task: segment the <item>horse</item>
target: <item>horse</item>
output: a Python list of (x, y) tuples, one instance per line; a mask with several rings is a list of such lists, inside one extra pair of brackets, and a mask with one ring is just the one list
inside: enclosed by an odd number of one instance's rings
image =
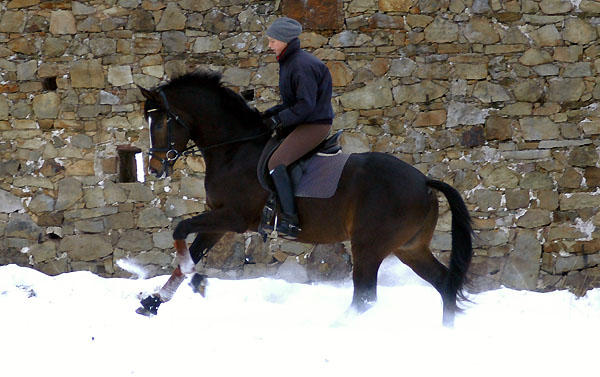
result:
[[(297, 238), (298, 242), (317, 244), (351, 241), (353, 294), (349, 310), (360, 314), (372, 307), (377, 298), (377, 276), (380, 265), (387, 256), (393, 254), (440, 293), (443, 307), (442, 324), (453, 327), (455, 314), (463, 310), (458, 304), (465, 300), (465, 290), (468, 282), (467, 273), (472, 257), (472, 220), (459, 192), (447, 183), (429, 178), (414, 167), (391, 155), (375, 152), (350, 154), (343, 170), (335, 194), (329, 198), (296, 198), (301, 230)], [(170, 300), (187, 275), (193, 274), (197, 263), (226, 232), (257, 231), (269, 192), (261, 186), (257, 177), (257, 164), (271, 133), (262, 123), (260, 113), (235, 92), (223, 84), (221, 74), (211, 71), (198, 71), (183, 75), (153, 89), (139, 88), (144, 99), (144, 116), (150, 128), (149, 172), (159, 178), (171, 175), (175, 163), (179, 157), (189, 151), (188, 142), (192, 141), (202, 154), (206, 165), (205, 178), (206, 204), (208, 210), (197, 216), (182, 220), (174, 227), (173, 236), (178, 265), (160, 291), (141, 300), (140, 314), (156, 314), (159, 305)], [(443, 193), (448, 201), (452, 217), (452, 247), (448, 268), (435, 258), (429, 247), (438, 220), (439, 210), (437, 192)], [(191, 280), (191, 286), (201, 286), (203, 278), (196, 273)], [(197, 234), (189, 249), (185, 240), (192, 232)]]

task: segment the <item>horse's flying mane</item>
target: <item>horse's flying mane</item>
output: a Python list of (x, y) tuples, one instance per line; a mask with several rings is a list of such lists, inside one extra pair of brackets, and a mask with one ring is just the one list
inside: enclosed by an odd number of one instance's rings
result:
[(166, 88), (185, 89), (194, 88), (208, 88), (215, 91), (223, 96), (225, 105), (232, 109), (234, 114), (241, 115), (247, 122), (248, 116), (252, 117), (249, 119), (260, 120), (259, 114), (247, 104), (243, 97), (229, 88), (225, 87), (222, 82), (222, 76), (219, 72), (208, 70), (198, 70), (194, 72), (181, 75), (176, 77), (166, 84), (161, 87)]

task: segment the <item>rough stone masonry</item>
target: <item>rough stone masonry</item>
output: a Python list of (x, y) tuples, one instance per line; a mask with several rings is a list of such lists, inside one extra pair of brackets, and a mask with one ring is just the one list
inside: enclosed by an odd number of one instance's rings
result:
[[(87, 269), (105, 276), (130, 276), (116, 262), (123, 259), (140, 264), (151, 274), (167, 273), (174, 266), (171, 232), (174, 223), (204, 210), (204, 165), (201, 157), (188, 157), (178, 162), (176, 175), (168, 180), (157, 180), (147, 175), (144, 182), (120, 182), (118, 146), (132, 146), (148, 151), (149, 133), (141, 112), (141, 96), (135, 85), (151, 88), (177, 75), (203, 67), (222, 72), (228, 85), (238, 91), (254, 91), (253, 106), (263, 110), (277, 101), (277, 62), (267, 48), (264, 30), (275, 18), (285, 14), (303, 22), (302, 45), (328, 64), (334, 80), (335, 128), (343, 130), (343, 146), (346, 152), (383, 151), (411, 163), (427, 174), (455, 186), (463, 195), (476, 222), (476, 254), (471, 272), (477, 291), (504, 286), (532, 290), (570, 289), (579, 294), (600, 284), (600, 213), (600, 167), (598, 160), (600, 137), (600, 85), (597, 74), (600, 69), (600, 3), (595, 1), (527, 0), (291, 0), (263, 1), (233, 0), (132, 0), (76, 1), (7, 0), (0, 2), (0, 263), (28, 265), (50, 274)], [(251, 234), (226, 236), (199, 267), (213, 276), (236, 278), (272, 275), (298, 282), (345, 278), (350, 272), (349, 244), (312, 246), (278, 241), (264, 244)], [(432, 248), (440, 259), (447, 261), (450, 247), (450, 215), (442, 198), (443, 208)]]

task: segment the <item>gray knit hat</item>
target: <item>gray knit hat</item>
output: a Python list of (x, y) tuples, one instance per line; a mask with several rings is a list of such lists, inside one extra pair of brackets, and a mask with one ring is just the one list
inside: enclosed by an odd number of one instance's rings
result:
[(283, 42), (288, 43), (295, 38), (299, 36), (302, 31), (302, 27), (300, 23), (292, 18), (283, 17), (275, 20), (268, 28), (266, 32), (268, 36), (275, 39)]

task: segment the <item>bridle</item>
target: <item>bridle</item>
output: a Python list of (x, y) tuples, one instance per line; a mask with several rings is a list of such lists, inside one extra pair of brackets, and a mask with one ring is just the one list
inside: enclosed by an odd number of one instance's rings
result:
[[(149, 147), (148, 155), (160, 161), (163, 166), (163, 172), (167, 172), (168, 167), (175, 164), (179, 157), (195, 147), (188, 147), (183, 151), (181, 153), (175, 149), (174, 127), (172, 122), (176, 122), (184, 128), (191, 137), (191, 128), (176, 114), (172, 112), (164, 91), (162, 89), (158, 89), (158, 93), (163, 101), (164, 111), (167, 117), (167, 147), (159, 148)], [(155, 152), (165, 152), (165, 157), (163, 158), (159, 157)], [(148, 110), (148, 113), (162, 110), (160, 109)]]
[[(231, 144), (248, 141), (262, 137), (272, 133), (271, 129), (256, 135), (215, 144), (204, 147), (200, 147), (196, 145), (185, 148), (181, 153), (175, 149), (174, 128), (174, 122), (185, 128), (191, 138), (192, 133), (190, 128), (187, 123), (171, 110), (166, 96), (161, 87), (157, 91), (161, 98), (165, 109), (153, 109), (146, 111), (149, 113), (156, 111), (164, 111), (167, 117), (167, 147), (161, 148), (156, 148), (150, 147), (148, 152), (149, 156), (158, 160), (163, 166), (163, 173), (168, 171), (168, 167), (174, 165), (181, 156), (194, 155), (198, 153), (204, 154), (205, 151)], [(155, 152), (165, 152), (165, 158), (159, 157)]]

